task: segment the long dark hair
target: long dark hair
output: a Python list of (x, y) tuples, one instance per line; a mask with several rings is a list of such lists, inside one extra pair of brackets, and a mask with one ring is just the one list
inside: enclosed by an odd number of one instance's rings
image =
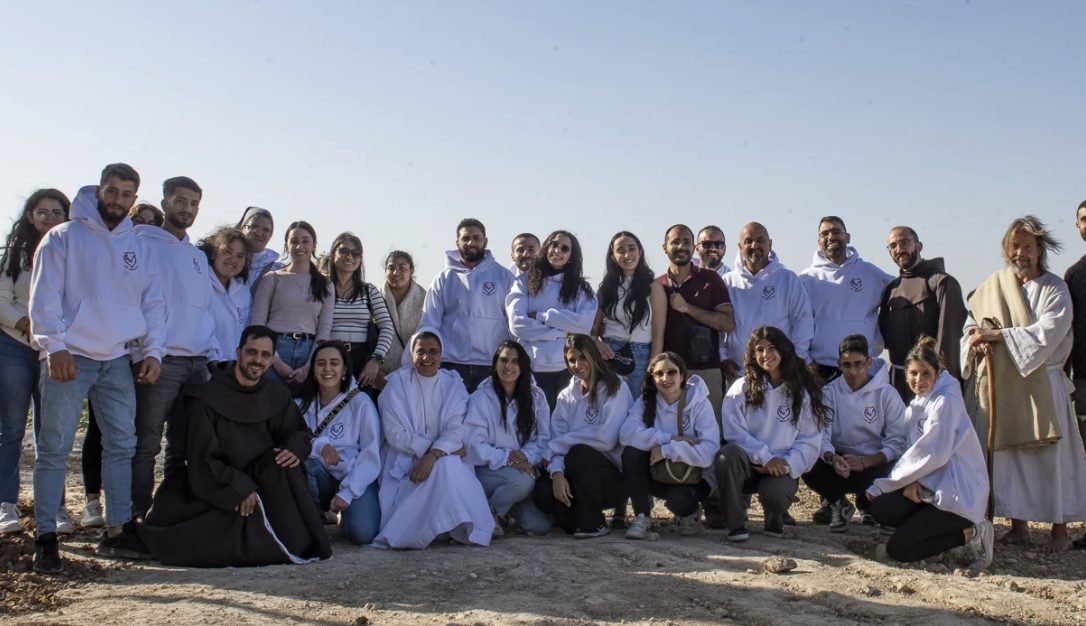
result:
[(336, 298), (353, 302), (363, 296), (365, 288), (363, 267), (364, 263), (363, 256), (359, 256), (359, 266), (351, 275), (351, 292), (348, 298), (344, 298), (338, 292), (337, 282), (335, 273), (334, 256), (339, 246), (343, 243), (355, 244), (360, 252), (364, 250), (361, 240), (351, 232), (343, 232), (335, 238), (328, 252), (320, 261), (320, 270), (330, 279), (333, 289), (337, 289)]
[(232, 243), (237, 241), (243, 246), (246, 256), (243, 266), (237, 277), (242, 283), (247, 282), (249, 273), (249, 266), (252, 255), (250, 242), (241, 230), (232, 226), (222, 226), (197, 242), (196, 247), (204, 252), (213, 272), (214, 256), (219, 249), (225, 249)]
[[(583, 256), (581, 247), (577, 238), (570, 232), (563, 230), (556, 230), (549, 235), (544, 242), (539, 256), (533, 265), (528, 271), (527, 283), (529, 295), (535, 295), (541, 290), (546, 279), (556, 274), (562, 273), (562, 281), (559, 293), (559, 302), (565, 305), (572, 305), (576, 300), (579, 292), (583, 292), (587, 297), (593, 297), (592, 288), (583, 276)], [(550, 264), (547, 253), (552, 243), (559, 236), (564, 236), (570, 239), (571, 250), (569, 260), (561, 270), (554, 269)]]
[[(502, 424), (506, 423), (507, 409), (510, 402), (515, 402), (517, 407), (516, 422), (516, 435), (521, 446), (525, 445), (537, 429), (537, 423), (534, 407), (534, 400), (532, 390), (532, 373), (529, 355), (523, 346), (516, 341), (506, 340), (499, 344), (493, 355), (492, 362), (492, 370), (490, 376), (494, 392), (498, 398), (501, 411)], [(498, 374), (498, 360), (502, 351), (508, 349), (513, 350), (516, 354), (520, 369), (520, 373), (515, 383), (514, 390), (511, 397), (507, 397), (503, 386)]]
[(792, 402), (791, 411), (791, 424), (797, 426), (805, 394), (808, 398), (816, 424), (821, 429), (827, 422), (830, 409), (824, 404), (821, 387), (807, 368), (805, 363), (797, 356), (794, 345), (783, 331), (773, 326), (760, 326), (753, 331), (745, 349), (744, 360), (746, 389), (745, 398), (747, 403), (754, 407), (761, 407), (765, 401), (766, 379), (770, 376), (757, 362), (755, 356), (755, 345), (762, 340), (766, 340), (775, 347), (781, 358), (780, 370), (782, 381)]
[[(312, 300), (316, 302), (323, 300), (329, 289), (329, 279), (323, 274), (317, 266), (315, 254), (310, 260), (309, 269), (310, 279), (310, 289)], [(315, 251), (317, 242), (317, 237), (314, 229), (308, 222), (302, 221), (295, 221), (290, 224), (285, 231), (284, 242), (284, 249), (288, 247), (291, 232), (296, 229), (302, 229), (309, 233), (313, 240)]]
[(15, 283), (22, 271), (28, 271), (32, 270), (33, 256), (42, 236), (33, 225), (30, 215), (38, 203), (45, 199), (53, 199), (60, 203), (67, 219), (70, 212), (71, 201), (60, 191), (54, 188), (38, 189), (26, 200), (22, 213), (13, 226), (6, 240), (4, 252), (0, 262), (3, 273), (8, 275)]
[(350, 355), (342, 341), (331, 340), (320, 342), (316, 345), (309, 359), (309, 374), (301, 385), (300, 398), (300, 410), (304, 414), (317, 399), (319, 395), (319, 386), (316, 380), (316, 372), (315, 361), (319, 353), (326, 348), (335, 349), (339, 354), (343, 362), (344, 374), (340, 382), (340, 392), (346, 392), (351, 383), (350, 368)]
[(580, 351), (589, 364), (590, 368), (589, 380), (584, 381), (588, 387), (587, 395), (590, 408), (597, 408), (597, 393), (600, 383), (604, 384), (608, 397), (614, 397), (622, 383), (621, 379), (614, 373), (603, 358), (594, 340), (586, 334), (569, 334), (566, 339), (563, 354), (574, 348)]
[(613, 246), (620, 237), (628, 237), (634, 241), (640, 253), (640, 259), (631, 277), (631, 281), (623, 305), (623, 310), (629, 319), (629, 329), (631, 333), (649, 315), (651, 289), (654, 276), (646, 261), (643, 245), (637, 236), (627, 231), (620, 231), (613, 236), (608, 246), (605, 262), (606, 273), (599, 286), (598, 299), (600, 308), (608, 319), (617, 319), (616, 310), (619, 303), (619, 289), (625, 277), (624, 273), (614, 258)]
[[(656, 412), (656, 400), (658, 393), (655, 378), (651, 373), (654, 366), (661, 361), (668, 360), (674, 363), (680, 372), (680, 393), (686, 393), (685, 386), (687, 382), (689, 371), (683, 359), (676, 352), (666, 351), (658, 354), (650, 360), (646, 369), (646, 375), (643, 382), (641, 394), (643, 407), (642, 420), (647, 427), (654, 427)], [(680, 414), (677, 419), (683, 419)]]

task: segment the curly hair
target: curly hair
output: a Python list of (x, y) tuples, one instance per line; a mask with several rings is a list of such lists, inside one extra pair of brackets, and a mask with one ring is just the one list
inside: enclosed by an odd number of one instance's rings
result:
[(4, 252), (0, 262), (3, 273), (9, 276), (14, 283), (21, 273), (32, 269), (33, 257), (42, 236), (33, 225), (30, 215), (40, 201), (50, 199), (57, 201), (64, 210), (66, 220), (69, 213), (71, 204), (68, 198), (60, 190), (49, 188), (36, 190), (25, 202), (22, 213), (13, 226), (6, 240)]
[[(540, 254), (533, 265), (528, 271), (527, 279), (528, 293), (532, 295), (537, 295), (542, 288), (546, 279), (557, 274), (562, 274), (562, 282), (559, 293), (559, 301), (564, 305), (571, 305), (576, 301), (578, 294), (583, 292), (587, 297), (593, 297), (594, 293), (583, 275), (583, 256), (581, 247), (577, 238), (570, 232), (563, 230), (556, 230), (547, 237), (542, 246)], [(569, 237), (571, 250), (569, 260), (562, 269), (558, 270), (552, 267), (549, 261), (547, 251), (558, 236)]]
[(753, 331), (745, 349), (744, 359), (746, 391), (745, 396), (746, 402), (753, 407), (760, 407), (764, 404), (768, 374), (757, 362), (755, 355), (755, 347), (760, 341), (765, 340), (775, 347), (781, 358), (780, 370), (782, 381), (792, 402), (791, 421), (793, 427), (797, 425), (802, 409), (805, 395), (809, 400), (811, 409), (817, 426), (821, 429), (828, 421), (829, 409), (824, 403), (821, 387), (807, 368), (805, 363), (796, 354), (794, 345), (784, 332), (773, 326), (760, 326)]

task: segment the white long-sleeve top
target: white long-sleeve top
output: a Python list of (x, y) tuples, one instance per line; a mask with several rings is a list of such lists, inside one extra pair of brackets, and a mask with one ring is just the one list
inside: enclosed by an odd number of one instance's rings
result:
[(247, 284), (236, 278), (232, 279), (228, 290), (212, 272), (210, 278), (212, 289), (212, 295), (209, 312), (214, 324), (215, 332), (214, 349), (208, 358), (212, 361), (226, 361), (235, 359), (237, 345), (244, 329), (249, 323), (252, 301), (251, 292)]
[(974, 427), (967, 413), (960, 389), (960, 383), (944, 370), (940, 374), (930, 395), (913, 398), (906, 412), (906, 425), (908, 436), (908, 447), (894, 466), (889, 476), (875, 480), (866, 492), (874, 496), (896, 491), (916, 482), (934, 494), (933, 504), (939, 509), (954, 513), (975, 523), (984, 520), (988, 500), (989, 488), (985, 458)]
[(812, 468), (818, 457), (822, 434), (815, 421), (811, 410), (809, 398), (804, 397), (800, 415), (796, 425), (792, 425), (792, 399), (783, 384), (774, 389), (767, 379), (764, 401), (759, 408), (748, 405), (745, 395), (748, 386), (744, 379), (739, 379), (729, 389), (723, 401), (722, 410), (723, 435), (726, 441), (739, 445), (748, 455), (754, 464), (763, 465), (775, 457), (783, 459), (788, 465), (790, 477), (797, 479)]
[[(318, 460), (333, 477), (340, 482), (337, 495), (348, 504), (363, 494), (369, 485), (377, 481), (381, 468), (381, 422), (375, 406), (366, 393), (357, 393), (351, 400), (313, 440), (310, 458)], [(326, 405), (320, 407), (318, 399), (314, 401), (303, 415), (309, 428), (314, 431), (355, 385), (351, 384), (347, 392), (341, 392)], [(336, 465), (328, 465), (321, 454), (324, 447), (331, 444), (341, 459)]]
[(509, 454), (518, 450), (524, 453), (531, 465), (537, 467), (541, 465), (550, 435), (550, 409), (543, 391), (533, 383), (531, 390), (535, 420), (535, 427), (530, 438), (522, 445), (518, 439), (516, 422), (518, 413), (516, 401), (510, 401), (506, 408), (506, 418), (502, 419), (500, 402), (490, 377), (482, 381), (469, 398), (465, 420), (465, 438), (467, 442), (468, 457), (473, 465), (485, 465), (493, 471), (507, 466)]
[(683, 435), (696, 438), (697, 444), (672, 439), (679, 435), (678, 420), (678, 401), (669, 405), (659, 392), (656, 397), (656, 414), (653, 426), (646, 426), (643, 419), (644, 410), (643, 397), (639, 397), (632, 405), (621, 429), (619, 439), (622, 445), (648, 451), (659, 444), (663, 456), (670, 460), (683, 462), (696, 467), (708, 468), (712, 466), (720, 445), (720, 434), (706, 384), (698, 375), (692, 375), (688, 379), (682, 392), (687, 396), (682, 416)]
[[(134, 232), (152, 252), (151, 258), (156, 265), (155, 270), (164, 292), (168, 297), (166, 304), (166, 331), (165, 352), (167, 356), (192, 357), (209, 357), (217, 349), (214, 320), (211, 313), (212, 287), (207, 278), (214, 275), (209, 267), (206, 254), (191, 244), (187, 235), (180, 240), (162, 228), (152, 225), (139, 225), (134, 227)], [(138, 344), (131, 349), (134, 360), (142, 360), (142, 351)]]
[[(385, 442), (382, 451), (383, 481), (404, 479), (418, 461), (432, 446), (450, 455), (463, 447), (463, 434), (468, 395), (460, 376), (452, 370), (441, 369), (437, 372), (436, 381), (424, 381), (412, 365), (400, 368), (388, 376), (386, 386), (378, 398)], [(428, 382), (437, 385), (435, 393), (427, 393), (422, 386)], [(439, 401), (440, 406), (423, 406), (425, 397)]]
[(139, 340), (144, 357), (162, 358), (165, 352), (166, 330), (165, 297), (150, 249), (133, 233), (131, 220), (126, 216), (113, 230), (108, 229), (98, 211), (97, 186), (85, 186), (78, 192), (71, 208), (71, 221), (58, 225), (44, 235), (35, 254), (30, 290), (30, 319), (34, 344), (46, 355), (66, 350), (73, 354), (99, 361), (111, 360), (128, 354), (127, 343)]
[(728, 333), (727, 356), (742, 367), (743, 357), (748, 339), (755, 328), (765, 325), (776, 327), (784, 332), (794, 344), (797, 355), (805, 361), (809, 361), (810, 345), (814, 330), (813, 317), (809, 298), (806, 290), (796, 275), (781, 264), (775, 252), (770, 252), (768, 265), (756, 274), (751, 274), (744, 263), (741, 254), (737, 257), (734, 269), (723, 276), (734, 308), (735, 328)]
[(27, 346), (31, 345), (28, 337), (14, 328), (19, 320), (29, 315), (29, 294), (32, 270), (24, 270), (20, 272), (17, 280), (13, 281), (7, 273), (7, 267), (0, 267), (0, 329), (14, 339)]
[[(558, 300), (563, 276), (558, 274), (545, 279), (539, 292), (533, 296), (528, 293), (527, 274), (522, 274), (514, 283), (506, 301), (510, 330), (513, 335), (527, 350), (531, 358), (533, 371), (542, 372), (556, 372), (565, 369), (564, 344), (567, 334), (589, 334), (598, 306), (594, 295), (579, 291), (572, 305), (563, 304)], [(536, 318), (528, 317), (535, 312)]]
[(420, 327), (439, 329), (445, 340), (443, 347), (443, 361), (460, 364), (489, 366), (494, 352), (498, 344), (510, 338), (505, 301), (514, 279), (513, 274), (496, 262), (489, 250), (485, 251), (484, 257), (473, 269), (464, 265), (458, 250), (447, 251), (445, 269), (435, 277), (426, 293)]
[(840, 265), (829, 260), (821, 249), (815, 251), (811, 266), (798, 275), (808, 294), (813, 314), (813, 333), (810, 350), (812, 360), (825, 366), (836, 366), (840, 341), (850, 334), (861, 334), (868, 339), (870, 356), (877, 357), (881, 354), (884, 344), (878, 324), (878, 314), (884, 288), (894, 279), (872, 263), (862, 260), (855, 248), (847, 245), (845, 261)]
[(820, 456), (826, 452), (841, 454), (870, 455), (882, 452), (890, 463), (900, 457), (906, 446), (907, 439), (904, 415), (906, 408), (895, 388), (890, 384), (887, 366), (881, 358), (875, 358), (872, 363), (871, 379), (858, 390), (853, 391), (842, 375), (823, 387), (824, 401), (831, 411), (830, 421), (823, 429)]
[(551, 437), (544, 457), (549, 461), (548, 470), (551, 474), (565, 471), (564, 457), (573, 446), (580, 444), (587, 445), (603, 453), (620, 469), (622, 446), (619, 442), (619, 435), (633, 399), (627, 387), (620, 384), (614, 396), (608, 398), (606, 388), (602, 385), (598, 386), (596, 408), (591, 407), (588, 396), (583, 392), (582, 381), (574, 375), (567, 387), (559, 393), (551, 419)]

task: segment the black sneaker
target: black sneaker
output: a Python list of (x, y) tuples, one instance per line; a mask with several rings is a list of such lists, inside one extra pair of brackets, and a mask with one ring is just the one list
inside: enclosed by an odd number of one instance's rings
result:
[(122, 533), (110, 538), (105, 531), (95, 551), (98, 556), (109, 558), (139, 560), (151, 558), (149, 550), (136, 534), (134, 522), (128, 522), (122, 528)]
[(38, 573), (45, 574), (60, 574), (63, 570), (63, 563), (59, 553), (57, 535), (56, 533), (46, 533), (36, 538), (35, 543), (35, 552), (33, 558), (33, 570)]
[(784, 525), (795, 526), (798, 524), (797, 523), (793, 516), (787, 511), (785, 511), (782, 516), (782, 520)]
[(1086, 536), (1078, 539), (1072, 542), (1073, 549), (1086, 549)]
[(832, 504), (827, 500), (823, 498), (820, 502), (820, 507), (812, 516), (812, 521), (816, 524), (826, 525), (830, 523), (832, 518)]
[(730, 531), (726, 536), (727, 541), (732, 542), (739, 542), (748, 540), (750, 537), (749, 531), (744, 527), (739, 527)]
[(764, 522), (763, 534), (771, 537), (780, 538), (784, 538), (783, 523), (783, 515), (777, 515), (773, 516), (767, 515)]

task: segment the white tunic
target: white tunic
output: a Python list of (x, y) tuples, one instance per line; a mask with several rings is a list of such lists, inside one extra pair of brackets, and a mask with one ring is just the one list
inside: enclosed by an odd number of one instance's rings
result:
[[(1070, 395), (1074, 387), (1062, 369), (1072, 349), (1072, 308), (1070, 294), (1064, 281), (1049, 271), (1022, 286), (1024, 299), (1033, 315), (1034, 322), (1028, 326), (1003, 329), (1002, 333), (1012, 360), (1023, 377), (1042, 367), (1048, 372), (1061, 437), (1057, 443), (1039, 448), (1020, 448), (995, 451), (993, 461), (993, 485), (995, 497), (995, 515), (1036, 522), (1061, 523), (1086, 520), (1086, 488), (1082, 482), (1086, 476), (1086, 458)], [(966, 325), (966, 332), (977, 324), (970, 318)], [(963, 355), (968, 349), (963, 336)]]
[[(463, 424), (468, 396), (459, 375), (451, 370), (439, 370), (435, 377), (421, 377), (413, 366), (405, 366), (389, 375), (386, 386), (378, 399), (385, 438), (382, 454), (383, 468), (379, 496), (382, 514), (380, 534), (372, 542), (376, 548), (426, 548), (438, 534), (446, 533), (461, 543), (489, 545), (494, 526), (486, 496), (469, 463), (455, 453), (463, 447)], [(432, 447), (447, 453), (434, 463), (430, 476), (420, 484), (413, 483), (409, 477), (413, 468)]]

